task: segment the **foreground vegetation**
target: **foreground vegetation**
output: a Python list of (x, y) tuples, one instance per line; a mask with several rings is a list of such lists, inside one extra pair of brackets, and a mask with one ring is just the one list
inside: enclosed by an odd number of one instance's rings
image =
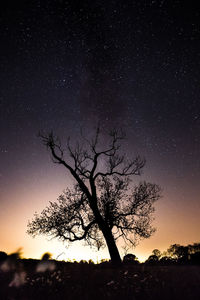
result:
[(159, 266), (137, 265), (126, 265), (124, 264), (117, 268), (109, 264), (101, 265), (69, 263), (58, 262), (54, 270), (48, 270), (45, 272), (35, 272), (38, 261), (27, 260), (23, 261), (24, 267), (24, 272), (26, 273), (25, 282), (17, 287), (10, 284), (14, 274), (13, 270), (5, 273), (0, 272), (0, 289), (1, 299), (18, 299), (22, 300), (29, 299), (84, 299), (159, 299), (199, 299), (200, 291), (200, 266)]
[[(200, 295), (200, 264), (184, 263), (178, 263), (176, 259), (167, 262), (151, 264), (148, 259), (146, 263), (140, 264), (137, 260), (130, 256), (121, 264), (116, 266), (108, 262), (104, 262), (97, 265), (91, 262), (87, 262), (83, 261), (79, 263), (64, 262), (51, 260), (48, 254), (44, 255), (42, 260), (24, 259), (20, 259), (19, 254), (13, 254), (4, 258), (0, 264), (0, 299), (4, 300), (25, 300), (46, 299), (50, 300), (57, 299), (79, 299), (83, 300), (90, 299), (128, 299), (126, 300), (143, 299), (199, 299)], [(154, 251), (154, 255), (160, 252)]]

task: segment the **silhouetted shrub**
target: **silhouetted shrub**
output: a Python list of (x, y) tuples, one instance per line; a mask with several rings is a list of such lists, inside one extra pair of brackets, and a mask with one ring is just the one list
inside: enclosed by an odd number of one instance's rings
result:
[(0, 263), (6, 260), (8, 256), (5, 252), (1, 251), (0, 252)]
[(80, 260), (79, 264), (88, 264), (87, 260)]
[(94, 262), (91, 258), (88, 262), (88, 264), (94, 264)]
[(21, 256), (21, 248), (20, 248), (14, 253), (12, 253), (8, 255), (3, 254), (4, 259), (1, 264), (1, 270), (5, 272), (15, 271), (19, 271), (21, 268), (20, 260)]
[(50, 259), (52, 255), (51, 253), (47, 252), (45, 253), (44, 253), (41, 259), (41, 260), (46, 261)]
[(123, 259), (123, 263), (140, 264), (139, 263), (139, 262), (137, 258), (134, 254), (129, 254), (125, 255)]
[(145, 263), (150, 265), (154, 265), (158, 264), (159, 260), (158, 256), (154, 255), (150, 255), (149, 257), (145, 262)]

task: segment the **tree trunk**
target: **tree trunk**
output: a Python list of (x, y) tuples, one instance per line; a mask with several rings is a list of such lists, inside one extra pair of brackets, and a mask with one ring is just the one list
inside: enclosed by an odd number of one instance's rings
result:
[(106, 241), (106, 242), (109, 252), (111, 260), (112, 263), (116, 264), (120, 264), (121, 262), (121, 260), (118, 249), (111, 230), (109, 227), (104, 225), (102, 229), (102, 232)]
[(94, 215), (96, 218), (99, 228), (102, 232), (106, 242), (109, 252), (112, 264), (120, 264), (121, 262), (121, 258), (119, 254), (118, 248), (117, 248), (115, 240), (113, 236), (112, 231), (108, 225), (106, 223), (102, 217), (99, 211), (97, 204), (97, 200), (96, 195), (95, 196), (91, 202), (91, 208), (93, 211)]

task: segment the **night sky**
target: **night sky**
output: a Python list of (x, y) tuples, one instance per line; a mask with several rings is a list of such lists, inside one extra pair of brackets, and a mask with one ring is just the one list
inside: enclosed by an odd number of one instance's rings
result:
[(141, 259), (149, 255), (154, 248), (164, 250), (172, 243), (185, 244), (199, 242), (200, 214), (200, 51), (200, 12), (193, 1), (164, 0), (144, 1), (99, 0), (87, 1), (61, 1), (30, 0), (26, 1), (2, 1), (0, 5), (0, 68), (1, 72), (0, 89), (0, 130), (1, 134), (0, 149), (0, 250), (11, 252), (22, 246), (25, 257), (38, 257), (46, 251), (52, 252), (55, 256), (65, 251), (65, 258), (95, 258), (108, 257), (107, 251), (99, 253), (75, 244), (72, 248), (66, 249), (63, 244), (45, 240), (45, 236), (33, 239), (26, 234), (28, 220), (32, 218), (35, 211), (40, 212), (50, 201), (54, 201), (66, 187), (71, 184), (71, 178), (62, 167), (52, 163), (48, 153), (37, 136), (38, 132), (52, 130), (64, 139), (71, 135), (72, 140), (78, 138), (81, 127), (87, 135), (91, 134), (98, 121), (105, 130), (115, 127), (124, 129), (127, 133), (126, 150), (128, 154), (139, 154), (145, 157), (147, 161), (141, 180), (145, 179), (159, 184), (163, 190), (163, 198), (156, 204), (155, 223), (158, 232), (150, 239), (141, 243), (133, 252)]

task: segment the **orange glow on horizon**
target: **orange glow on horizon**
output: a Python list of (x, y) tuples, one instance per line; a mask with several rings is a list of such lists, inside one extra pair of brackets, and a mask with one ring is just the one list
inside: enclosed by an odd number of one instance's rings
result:
[[(0, 250), (9, 253), (16, 251), (19, 247), (23, 247), (23, 256), (26, 258), (41, 258), (42, 254), (47, 251), (53, 254), (53, 258), (76, 260), (78, 261), (82, 259), (87, 260), (91, 259), (96, 262), (102, 259), (109, 259), (107, 248), (100, 252), (92, 250), (88, 247), (84, 247), (79, 244), (74, 243), (72, 247), (67, 248), (60, 242), (54, 240), (48, 241), (46, 237), (37, 237), (34, 239), (26, 234), (27, 221), (32, 218), (35, 211), (41, 212), (43, 208), (47, 205), (49, 201), (55, 201), (60, 193), (66, 186), (66, 177), (63, 176), (62, 180), (54, 182), (54, 173), (42, 178), (39, 183), (33, 180), (28, 186), (24, 180), (13, 190), (6, 191), (2, 198), (4, 200), (1, 206), (0, 217), (0, 227), (4, 229), (0, 231)], [(176, 243), (185, 245), (190, 243), (199, 242), (199, 230), (200, 225), (199, 214), (200, 206), (199, 201), (195, 201), (195, 205), (191, 206), (189, 201), (184, 200), (180, 201), (175, 200), (180, 198), (180, 193), (172, 191), (167, 191), (167, 195), (156, 203), (155, 220), (153, 224), (158, 230), (150, 239), (142, 240), (136, 248), (129, 251), (135, 254), (140, 261), (144, 261), (152, 252), (152, 250), (156, 248), (162, 251), (166, 250), (171, 244)], [(121, 256), (123, 256), (123, 251), (120, 249)], [(193, 193), (188, 190), (188, 195)], [(8, 201), (13, 198), (13, 201)]]

